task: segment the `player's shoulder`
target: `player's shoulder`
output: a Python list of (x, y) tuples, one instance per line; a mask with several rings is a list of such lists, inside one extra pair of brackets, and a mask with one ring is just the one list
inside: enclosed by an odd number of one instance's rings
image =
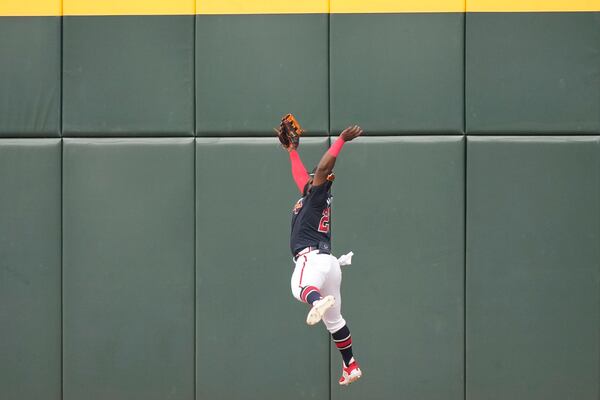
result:
[(327, 191), (331, 188), (333, 181), (329, 181), (327, 180), (322, 183), (318, 185), (311, 186), (311, 192), (310, 190), (309, 194), (311, 193), (318, 192)]

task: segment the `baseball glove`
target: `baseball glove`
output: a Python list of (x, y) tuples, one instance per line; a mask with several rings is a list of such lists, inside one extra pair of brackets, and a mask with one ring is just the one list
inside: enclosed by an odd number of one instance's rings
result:
[(298, 146), (300, 137), (304, 132), (295, 118), (292, 114), (286, 114), (281, 120), (280, 126), (275, 131), (282, 146), (287, 149), (296, 149)]

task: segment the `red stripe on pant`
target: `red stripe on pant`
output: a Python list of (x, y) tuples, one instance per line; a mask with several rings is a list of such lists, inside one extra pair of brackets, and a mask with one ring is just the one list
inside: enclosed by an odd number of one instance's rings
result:
[(304, 259), (301, 271), (300, 277), (299, 286), (302, 287), (302, 282), (303, 274), (305, 266), (307, 259), (307, 257), (305, 256), (303, 256)]

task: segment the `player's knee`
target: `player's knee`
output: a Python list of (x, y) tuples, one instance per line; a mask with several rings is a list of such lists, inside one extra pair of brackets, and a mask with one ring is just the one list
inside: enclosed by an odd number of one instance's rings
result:
[(329, 320), (326, 318), (322, 319), (325, 324), (327, 329), (330, 333), (335, 333), (345, 325), (346, 325), (346, 322), (342, 316), (340, 315), (338, 319), (333, 320)]

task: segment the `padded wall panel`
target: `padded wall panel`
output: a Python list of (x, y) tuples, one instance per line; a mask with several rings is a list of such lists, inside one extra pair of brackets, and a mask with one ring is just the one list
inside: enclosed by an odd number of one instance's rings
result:
[[(289, 247), (289, 233), (292, 207), (299, 196), (292, 179), (287, 155), (274, 138), (198, 138), (196, 179), (197, 187), (196, 211), (197, 215), (196, 239), (197, 261), (197, 399), (327, 399), (329, 395), (329, 381), (328, 336), (323, 326), (309, 327), (305, 322), (308, 307), (292, 297), (290, 283), (293, 267)], [(307, 168), (315, 164), (326, 149), (327, 138), (304, 138), (299, 151)]]
[(193, 136), (193, 64), (194, 16), (70, 16), (64, 18), (64, 66), (63, 131), (66, 136)]
[(464, 13), (435, 13), (429, 14), (408, 13), (404, 14), (331, 14), (331, 129), (338, 132), (350, 124), (360, 124), (365, 130), (365, 134), (382, 135), (406, 134), (459, 133), (463, 131), (463, 101)]
[(196, 30), (196, 102), (197, 134), (201, 136), (271, 136), (273, 127), (277, 126), (282, 115), (293, 112), (308, 134), (326, 134), (328, 130), (328, 14), (299, 14), (290, 15), (198, 15)]
[[(332, 232), (334, 254), (339, 255), (351, 250), (355, 253), (352, 266), (343, 268), (342, 311), (352, 333), (354, 353), (363, 370), (364, 378), (348, 390), (333, 383), (331, 399), (420, 399), (460, 400), (464, 399), (463, 378), (463, 337), (464, 221), (464, 143), (462, 137), (417, 137), (361, 138), (346, 146), (336, 166), (337, 178), (334, 185)], [(341, 371), (340, 353), (334, 347), (331, 354), (332, 375), (337, 379)]]
[(0, 144), (0, 384), (0, 397), (4, 400), (42, 399), (60, 400), (61, 376), (61, 194), (61, 145), (59, 139), (1, 139)]
[(64, 237), (64, 399), (193, 399), (194, 319), (194, 179), (193, 139), (66, 139), (64, 146)]
[(47, 137), (60, 137), (60, 89), (61, 85), (60, 58), (60, 40), (61, 22), (59, 17), (0, 17), (0, 136), (26, 137), (30, 136)]
[(467, 212), (467, 399), (491, 399), (539, 400), (568, 399), (593, 400), (599, 397), (600, 355), (600, 147), (598, 137), (578, 138), (506, 138), (490, 137), (468, 139)]
[(554, 133), (575, 134), (583, 132), (600, 132), (600, 17), (600, 13), (467, 13), (466, 64), (466, 82), (467, 132), (472, 133), (526, 134), (539, 133)]

